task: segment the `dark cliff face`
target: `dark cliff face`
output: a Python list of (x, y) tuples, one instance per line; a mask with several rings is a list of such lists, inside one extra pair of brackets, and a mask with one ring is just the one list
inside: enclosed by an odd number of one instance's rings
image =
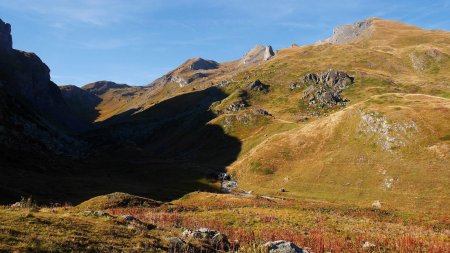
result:
[(73, 115), (63, 99), (59, 88), (50, 79), (50, 69), (41, 60), (36, 54), (12, 49), (11, 29), (10, 25), (0, 20), (0, 78), (5, 92), (16, 97), (26, 106), (40, 114), (44, 118), (58, 127), (62, 128), (69, 131), (76, 132), (84, 130), (85, 126), (78, 120)]
[(0, 50), (11, 50), (12, 48), (12, 43), (11, 28), (10, 24), (3, 22), (0, 18)]
[[(24, 154), (31, 154), (41, 158), (43, 154), (57, 154), (73, 156), (79, 156), (82, 149), (82, 144), (71, 137), (71, 133), (82, 131), (85, 127), (74, 115), (66, 104), (58, 87), (50, 79), (50, 70), (41, 60), (38, 56), (33, 53), (23, 52), (12, 48), (11, 29), (10, 25), (0, 20), (0, 140), (0, 150), (6, 155), (21, 154), (17, 157), (28, 157)], [(0, 159), (0, 163), (6, 160)]]

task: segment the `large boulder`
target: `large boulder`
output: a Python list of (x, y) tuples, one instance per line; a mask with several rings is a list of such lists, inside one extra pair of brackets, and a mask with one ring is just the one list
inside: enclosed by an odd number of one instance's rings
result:
[(230, 250), (229, 249), (231, 245), (226, 235), (223, 234), (215, 230), (213, 230), (206, 228), (201, 228), (197, 230), (191, 230), (187, 229), (182, 233), (182, 237), (187, 240), (197, 239), (208, 245), (209, 245), (216, 249), (226, 250)]
[(288, 241), (280, 240), (276, 241), (273, 241), (267, 242), (264, 246), (267, 250), (270, 253), (308, 253), (308, 251), (304, 250), (293, 243)]
[(255, 81), (249, 84), (247, 88), (252, 91), (256, 91), (264, 93), (268, 93), (269, 92), (269, 88), (270, 86), (263, 83), (259, 80), (255, 80)]

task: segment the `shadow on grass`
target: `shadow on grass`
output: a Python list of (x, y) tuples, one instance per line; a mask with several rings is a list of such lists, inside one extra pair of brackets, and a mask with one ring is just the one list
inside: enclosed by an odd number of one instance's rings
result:
[[(235, 161), (241, 149), (241, 143), (237, 138), (227, 135), (220, 126), (207, 123), (216, 116), (209, 109), (213, 103), (227, 97), (220, 89), (214, 87), (203, 90), (180, 95), (161, 102), (143, 111), (132, 110), (116, 116), (104, 122), (95, 124), (93, 129), (84, 136), (93, 146), (94, 154), (83, 160), (72, 160), (56, 159), (53, 164), (43, 171), (18, 168), (9, 172), (0, 188), (0, 194), (4, 188), (8, 190), (8, 200), (14, 198), (19, 199), (21, 195), (32, 195), (42, 202), (71, 202), (75, 204), (95, 196), (118, 191), (165, 201), (176, 199), (188, 193), (199, 190), (204, 191), (218, 191), (213, 183), (219, 173), (224, 172), (226, 167)], [(23, 177), (24, 172), (27, 176)]]

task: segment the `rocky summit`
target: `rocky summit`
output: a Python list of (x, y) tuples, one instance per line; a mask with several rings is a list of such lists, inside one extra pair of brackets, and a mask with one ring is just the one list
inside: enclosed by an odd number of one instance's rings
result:
[(189, 68), (192, 70), (201, 70), (216, 69), (219, 65), (218, 63), (212, 60), (206, 60), (201, 58), (197, 58), (191, 63), (190, 64)]
[(241, 64), (245, 66), (256, 64), (266, 61), (273, 57), (275, 54), (273, 51), (272, 47), (270, 45), (268, 46), (257, 45), (244, 55), (244, 56), (240, 61)]
[(333, 33), (331, 37), (324, 41), (334, 44), (341, 44), (348, 43), (356, 39), (365, 34), (369, 33), (372, 24), (372, 20), (371, 19), (367, 19), (367, 20), (360, 21), (355, 23), (336, 27), (333, 31)]
[[(135, 86), (108, 81), (95, 81), (82, 86), (68, 85), (57, 86), (51, 79), (50, 68), (36, 54), (12, 49), (11, 25), (0, 20), (0, 252), (305, 252), (449, 252), (450, 176), (450, 32), (424, 29), (396, 21), (372, 18), (334, 29), (332, 37), (320, 43), (282, 48), (274, 52), (271, 46), (257, 46), (240, 58), (224, 62), (191, 57), (147, 85)], [(176, 42), (167, 45), (180, 45), (180, 55), (193, 53), (184, 51), (191, 43)], [(152, 59), (163, 64), (167, 59)], [(293, 37), (310, 35), (295, 33)]]

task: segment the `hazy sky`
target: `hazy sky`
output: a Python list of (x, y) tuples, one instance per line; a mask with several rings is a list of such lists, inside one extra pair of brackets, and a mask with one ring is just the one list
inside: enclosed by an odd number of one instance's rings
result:
[(370, 17), (378, 17), (398, 20), (429, 29), (437, 29), (450, 30), (450, 0), (438, 1), (375, 1), (343, 0), (337, 1), (265, 0), (13, 0), (0, 0), (0, 18), (12, 24), (13, 42), (14, 48), (37, 53), (50, 68), (52, 80), (58, 84), (71, 84), (80, 85), (99, 80), (108, 80), (135, 85), (145, 85), (190, 58), (201, 57), (218, 61), (227, 61), (239, 58), (247, 51), (257, 44), (272, 45), (275, 49), (287, 47), (294, 43), (307, 44), (323, 39), (331, 35), (334, 26), (350, 23)]

